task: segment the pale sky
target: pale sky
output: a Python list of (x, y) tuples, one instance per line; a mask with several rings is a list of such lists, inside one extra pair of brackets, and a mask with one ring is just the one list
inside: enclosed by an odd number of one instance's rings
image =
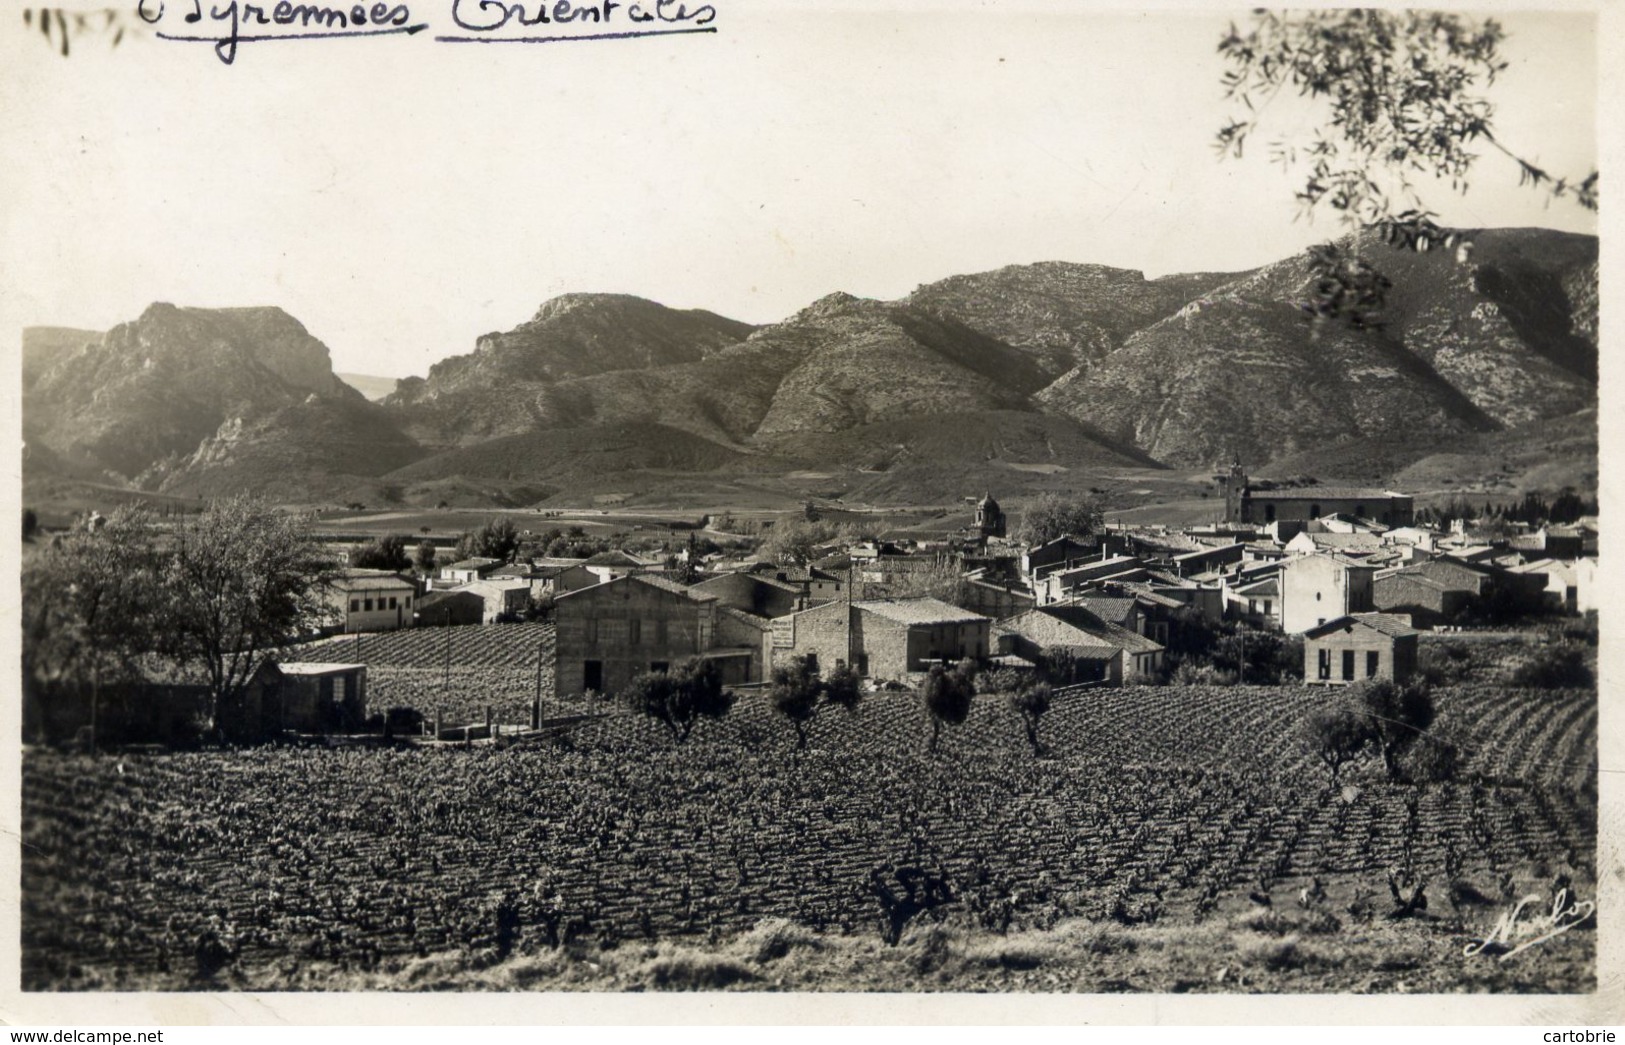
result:
[[(0, 27), (0, 152), (6, 159), (0, 228), (6, 335), (29, 323), (104, 328), (135, 317), (154, 299), (199, 306), (279, 304), (331, 347), (336, 369), (392, 376), (424, 373), (432, 361), (471, 350), (477, 335), (522, 323), (545, 299), (567, 291), (619, 291), (760, 323), (774, 321), (834, 290), (887, 299), (951, 274), (1057, 258), (1163, 272), (1248, 269), (1340, 232), (1330, 216), (1295, 224), (1291, 178), (1254, 148), (1246, 160), (1218, 162), (1209, 142), (1227, 114), (1215, 45), (1228, 20), (1245, 21), (1246, 10), (1103, 11), (992, 3), (939, 8), (719, 0), (716, 35), (488, 48), (437, 44), (431, 37), (245, 45), (228, 68), (203, 45), (139, 39), (112, 50), (92, 39), (64, 60), (11, 16)], [(1499, 136), (1558, 173), (1586, 174), (1597, 163), (1595, 21), (1589, 14), (1502, 14), (1511, 68), (1493, 89)], [(1539, 225), (1595, 233), (1592, 215), (1518, 187), (1511, 163), (1486, 154), (1468, 197), (1430, 196), (1448, 225)], [(451, 0), (417, 0), (413, 13), (445, 29)]]

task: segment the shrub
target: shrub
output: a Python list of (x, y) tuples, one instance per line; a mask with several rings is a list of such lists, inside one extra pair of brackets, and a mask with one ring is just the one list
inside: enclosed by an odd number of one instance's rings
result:
[(1435, 711), (1429, 688), (1423, 682), (1413, 682), (1401, 685), (1387, 679), (1376, 679), (1351, 688), (1369, 722), (1386, 770), (1390, 779), (1399, 781), (1404, 775), (1401, 758), (1407, 750), (1421, 738), (1434, 721)]
[(1466, 680), (1472, 673), (1473, 668), (1471, 651), (1462, 643), (1450, 642), (1422, 644), (1418, 656), (1417, 674), (1424, 682), (1432, 686), (1441, 686), (1455, 684)]
[(723, 688), (717, 667), (713, 662), (690, 657), (667, 673), (643, 673), (634, 677), (621, 695), (635, 710), (663, 723), (679, 744), (687, 738), (701, 717), (721, 719), (733, 706), (734, 695)]
[(1029, 743), (1034, 754), (1039, 754), (1041, 749), (1038, 732), (1041, 719), (1050, 708), (1052, 691), (1048, 683), (1041, 683), (1026, 689), (1019, 689), (1011, 693), (1009, 699), (1012, 707), (1021, 719)]
[(1514, 686), (1534, 688), (1584, 688), (1594, 684), (1594, 674), (1586, 662), (1585, 654), (1580, 648), (1564, 645), (1542, 647), (1512, 673), (1511, 681)]
[(740, 939), (752, 961), (758, 964), (764, 964), (784, 957), (796, 948), (819, 949), (822, 945), (821, 941), (807, 929), (785, 918), (769, 918), (760, 922)]
[(1460, 766), (1461, 760), (1460, 748), (1452, 737), (1435, 732), (1421, 738), (1401, 755), (1401, 771), (1404, 778), (1413, 783), (1439, 783), (1454, 779)]
[(1304, 740), (1309, 750), (1327, 766), (1335, 783), (1343, 766), (1359, 757), (1378, 737), (1368, 716), (1361, 709), (1339, 699), (1334, 705), (1316, 710), (1305, 723)]
[(946, 724), (957, 726), (963, 723), (968, 716), (974, 697), (973, 676), (969, 676), (957, 668), (951, 673), (939, 665), (932, 665), (920, 687), (920, 692), (932, 722), (930, 749), (936, 750), (942, 726)]

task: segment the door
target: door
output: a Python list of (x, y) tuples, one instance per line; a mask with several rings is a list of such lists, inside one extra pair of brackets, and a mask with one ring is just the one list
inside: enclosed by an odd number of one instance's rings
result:
[(1352, 681), (1355, 677), (1355, 651), (1351, 650), (1344, 650), (1342, 653), (1342, 678), (1347, 681)]
[(603, 665), (601, 661), (595, 660), (588, 660), (584, 662), (583, 683), (583, 691), (589, 690), (597, 692), (603, 692)]

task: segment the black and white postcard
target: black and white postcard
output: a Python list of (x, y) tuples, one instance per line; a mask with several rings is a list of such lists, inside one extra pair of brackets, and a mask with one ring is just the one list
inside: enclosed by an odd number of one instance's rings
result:
[(6, 637), (4, 1020), (369, 1022), (422, 991), (454, 1022), (582, 1019), (1619, 1023), (1619, 805), (1605, 784), (1621, 755), (1600, 697), (1618, 677), (1610, 500), (1609, 270), (1600, 221), (1615, 11), (1586, 6), (1449, 10), (776, 0), (55, 1), (0, 13), (0, 228), (9, 448)]

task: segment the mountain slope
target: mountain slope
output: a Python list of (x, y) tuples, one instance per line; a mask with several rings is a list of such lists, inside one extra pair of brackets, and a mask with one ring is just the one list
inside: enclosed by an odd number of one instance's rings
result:
[(1130, 336), (1118, 350), (1059, 379), (1037, 396), (1049, 409), (1084, 421), (1173, 465), (1212, 465), (1236, 455), (1260, 463), (1365, 439), (1418, 444), (1569, 415), (1595, 404), (1594, 284), (1595, 240), (1539, 230), (1491, 230), (1471, 234), (1478, 251), (1465, 261), (1446, 251), (1418, 254), (1391, 249), (1366, 237), (1360, 251), (1394, 281), (1381, 330), (1356, 330), (1343, 323), (1312, 323), (1297, 307), (1313, 277), (1306, 256), (1290, 258), (1211, 290), (1176, 314)]
[(170, 467), (156, 468), (142, 477), (144, 483), (167, 493), (201, 497), (222, 496), (245, 488), (284, 501), (348, 500), (358, 478), (382, 476), (424, 456), (421, 448), (396, 428), (376, 404), (353, 398), (325, 399), (312, 394), (301, 401), (250, 419), (229, 419), (191, 455)]
[(474, 352), (445, 359), (431, 367), (426, 379), (404, 379), (385, 401), (407, 429), (425, 441), (442, 445), (469, 445), (482, 439), (521, 433), (547, 423), (555, 408), (549, 405), (546, 390), (562, 382), (614, 372), (650, 370), (699, 361), (750, 334), (751, 326), (700, 310), (678, 310), (625, 294), (568, 294), (546, 301), (532, 318), (510, 331), (487, 334), (477, 340)]
[(913, 308), (857, 298), (839, 292), (819, 300), (757, 337), (806, 336), (813, 344), (805, 358), (785, 376), (757, 430), (758, 436), (773, 437), (794, 433), (834, 432), (883, 420), (975, 410), (1022, 409), (1030, 395), (1046, 384), (1045, 374), (1029, 357), (956, 321)]
[(1083, 363), (1100, 359), (1121, 344), (1134, 332), (1171, 314), (1206, 291), (1237, 278), (1232, 275), (1199, 273), (1146, 280), (1140, 271), (1065, 262), (1044, 262), (952, 277), (919, 287), (902, 302), (952, 318), (1029, 354), (1052, 380)]
[(320, 475), (368, 475), (397, 467), (422, 453), (379, 409), (333, 375), (327, 347), (278, 308), (197, 309), (155, 303), (133, 322), (119, 325), (98, 340), (61, 353), (24, 394), (24, 426), (30, 443), (43, 451), (35, 460), (35, 471), (102, 476), (183, 493), (217, 493), (258, 488), (281, 495), (311, 485)]
[(80, 348), (100, 341), (104, 336), (102, 332), (62, 327), (35, 326), (24, 329), (22, 333), (22, 386), (25, 390), (31, 387), (43, 373), (63, 357)]

